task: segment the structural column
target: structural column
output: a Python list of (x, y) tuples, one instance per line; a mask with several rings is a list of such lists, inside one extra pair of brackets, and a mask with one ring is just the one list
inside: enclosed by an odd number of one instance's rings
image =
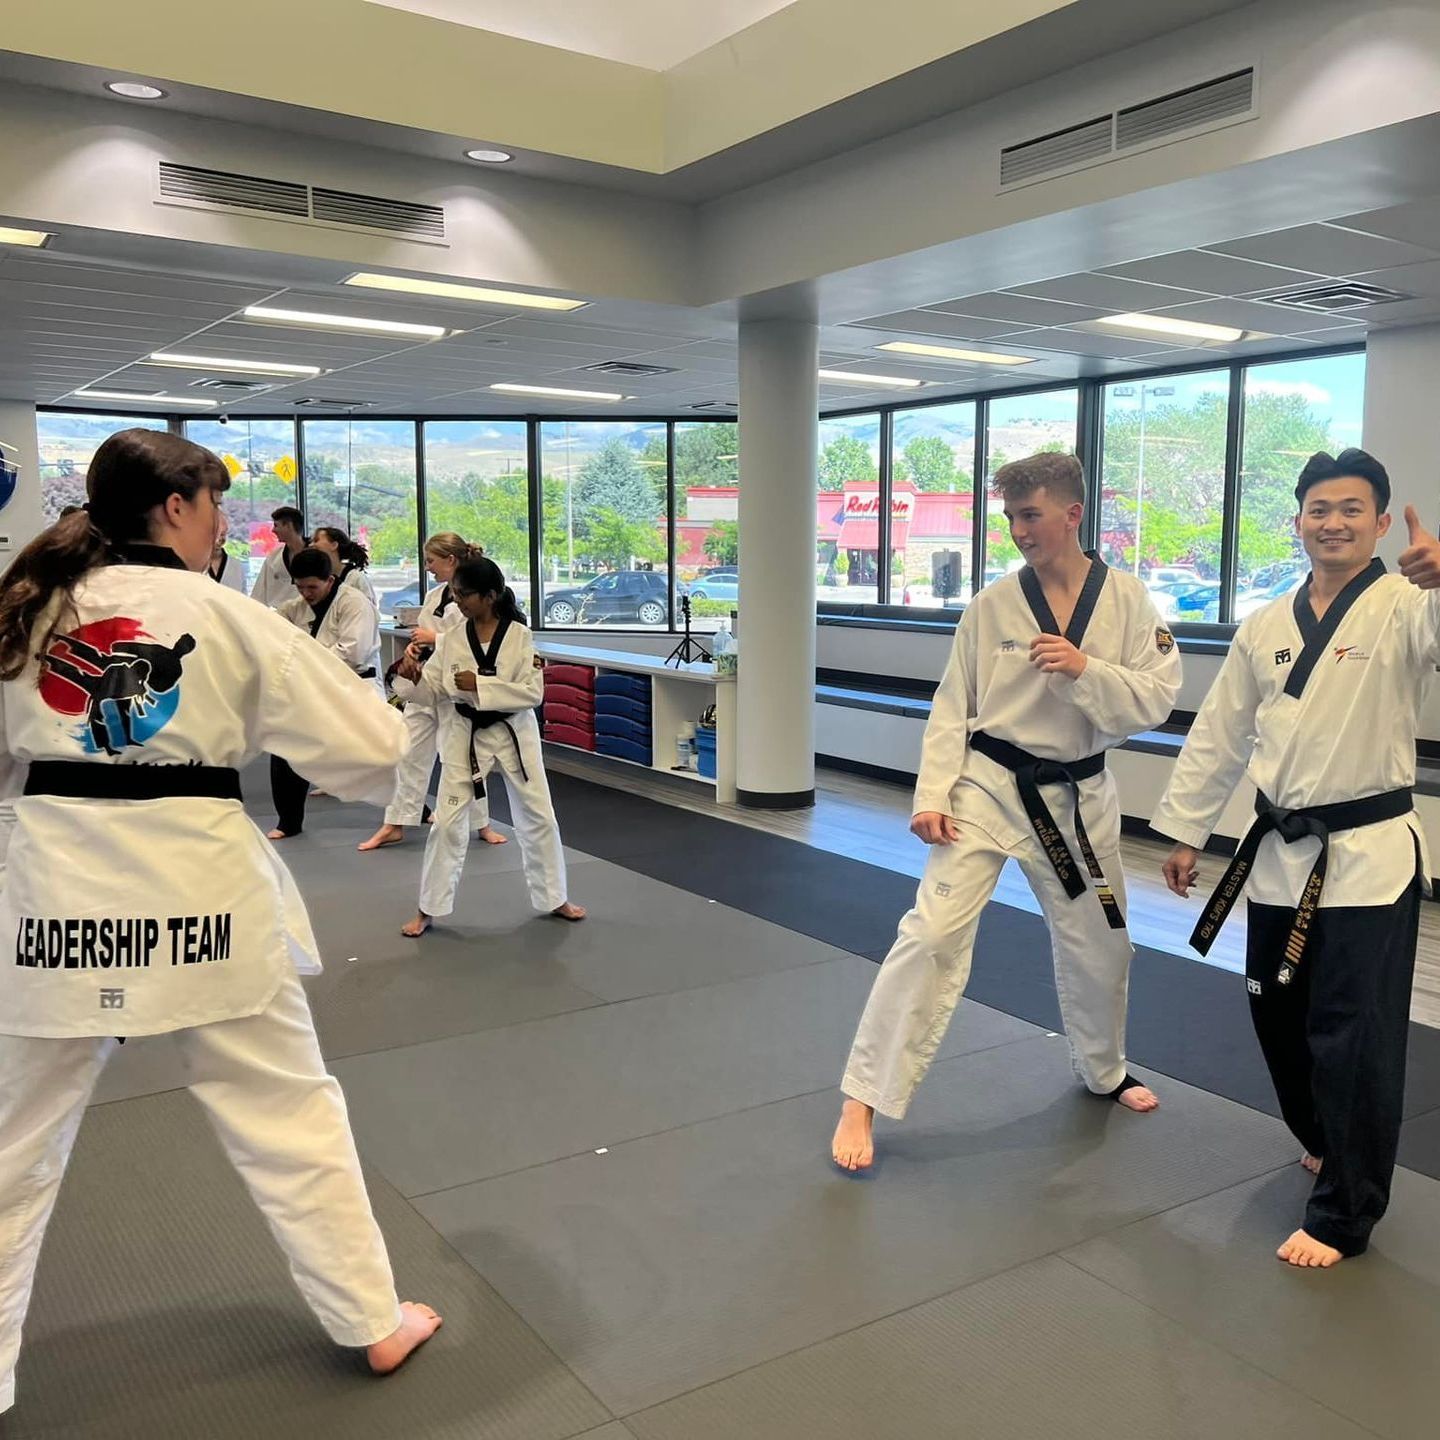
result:
[(1379, 543), (1377, 552), (1391, 570), (1409, 541), (1403, 510), (1411, 503), (1431, 533), (1440, 533), (1440, 413), (1435, 400), (1440, 390), (1440, 325), (1421, 326), (1371, 332), (1367, 340), (1363, 446), (1386, 466), (1392, 483), (1391, 530)]
[(8, 461), (19, 463), (18, 481), (14, 492), (0, 508), (0, 573), (6, 568), (16, 553), (44, 527), (35, 407), (32, 402), (0, 399), (0, 440), (6, 443), (0, 450)]
[(739, 804), (769, 808), (798, 808), (814, 804), (814, 746), (816, 505), (818, 448), (818, 331), (815, 323), (786, 319), (752, 319), (739, 325), (739, 470), (740, 660), (738, 673), (737, 782)]

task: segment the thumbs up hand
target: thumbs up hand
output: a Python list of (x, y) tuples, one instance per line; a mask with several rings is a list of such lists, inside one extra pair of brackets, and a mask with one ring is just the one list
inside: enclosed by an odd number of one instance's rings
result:
[(1440, 588), (1440, 541), (1423, 526), (1413, 505), (1407, 505), (1404, 514), (1409, 533), (1409, 544), (1399, 557), (1399, 571), (1406, 579), (1419, 588), (1427, 590)]

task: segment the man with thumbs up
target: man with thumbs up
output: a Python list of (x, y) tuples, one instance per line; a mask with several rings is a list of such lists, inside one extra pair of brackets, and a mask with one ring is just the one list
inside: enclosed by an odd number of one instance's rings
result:
[(1440, 662), (1440, 544), (1407, 506), (1410, 539), (1393, 576), (1373, 552), (1391, 525), (1389, 477), (1380, 462), (1360, 449), (1312, 456), (1297, 481), (1297, 531), (1313, 567), (1296, 594), (1276, 600), (1240, 625), (1219, 676), (1196, 718), (1151, 825), (1178, 843), (1162, 869), (1170, 890), (1187, 897), (1196, 879), (1195, 861), (1243, 773), (1257, 786), (1256, 819), (1195, 928), (1190, 943), (1205, 954), (1242, 888), (1248, 887), (1247, 983), (1253, 1020), (1286, 1122), (1305, 1149), (1303, 1163), (1317, 1176), (1301, 1227), (1276, 1252), (1291, 1265), (1323, 1269), (1366, 1250), (1371, 1230), (1387, 1207), (1399, 1136), (1419, 900), (1430, 870), (1413, 801), (1418, 716), (1424, 683)]

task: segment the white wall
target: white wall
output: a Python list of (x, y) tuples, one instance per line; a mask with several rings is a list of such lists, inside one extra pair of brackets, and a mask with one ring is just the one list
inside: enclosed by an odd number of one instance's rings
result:
[[(8, 566), (14, 555), (42, 528), (42, 505), (34, 405), (29, 402), (0, 399), (0, 439), (19, 450), (20, 471), (15, 494), (8, 506), (0, 512), (0, 571)], [(6, 458), (15, 459), (14, 453), (6, 449)]]

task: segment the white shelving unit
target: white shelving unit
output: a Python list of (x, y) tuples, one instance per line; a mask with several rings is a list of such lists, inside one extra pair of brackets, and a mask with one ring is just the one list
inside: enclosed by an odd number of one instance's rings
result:
[[(714, 788), (718, 803), (736, 804), (736, 688), (734, 675), (717, 676), (712, 662), (697, 663), (677, 668), (653, 657), (586, 646), (564, 644), (536, 638), (536, 653), (553, 662), (593, 667), (598, 672), (622, 673), (649, 677), (651, 694), (653, 771)], [(716, 777), (714, 782), (694, 771), (675, 770), (675, 740), (682, 724), (695, 721), (711, 703), (716, 707)]]

